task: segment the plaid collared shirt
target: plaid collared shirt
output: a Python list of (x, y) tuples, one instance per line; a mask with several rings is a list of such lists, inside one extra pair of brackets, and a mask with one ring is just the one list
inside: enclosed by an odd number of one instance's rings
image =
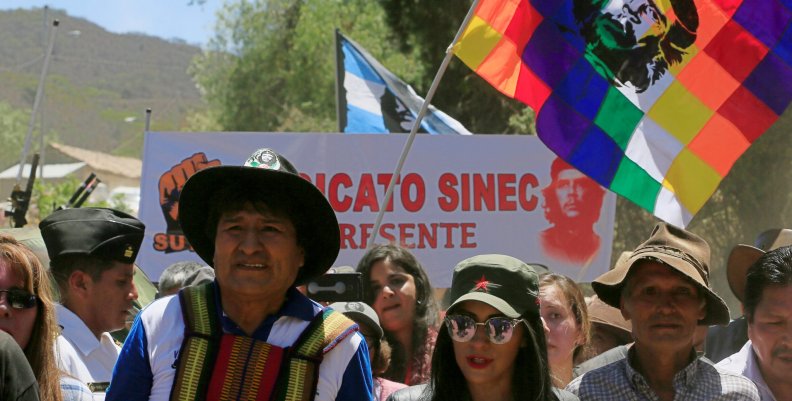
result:
[[(760, 401), (757, 388), (750, 380), (740, 375), (731, 374), (718, 369), (705, 359), (697, 357), (687, 366), (675, 375), (673, 381), (675, 392), (674, 401)], [(630, 365), (629, 361), (633, 359), (634, 346), (626, 358), (589, 372), (573, 380), (566, 389), (579, 397), (581, 401), (659, 401), (660, 399), (650, 387), (645, 378)]]

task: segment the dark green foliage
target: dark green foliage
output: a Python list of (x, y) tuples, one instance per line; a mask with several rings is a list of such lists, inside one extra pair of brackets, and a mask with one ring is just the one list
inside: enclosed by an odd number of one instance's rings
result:
[[(67, 204), (71, 197), (77, 190), (83, 182), (73, 177), (57, 184), (45, 181), (37, 180), (34, 185), (33, 196), (33, 203), (38, 208), (37, 220), (42, 220), (54, 212), (56, 208)], [(96, 202), (86, 201), (81, 207), (107, 207), (130, 213), (120, 196), (104, 201)]]
[(20, 155), (24, 142), (24, 136), (28, 128), (29, 111), (16, 109), (6, 102), (0, 100), (0, 145), (0, 168), (5, 168), (19, 162)]
[(388, 38), (388, 29), (383, 11), (377, 3), (366, 0), (335, 1), (331, 0), (297, 1), (293, 0), (260, 0), (256, 1), (238, 1), (227, 3), (219, 14), (215, 38), (211, 41), (206, 52), (194, 62), (191, 71), (202, 90), (219, 126), (228, 131), (336, 131), (335, 68), (334, 29), (339, 28), (341, 32), (357, 41), (391, 70), (407, 82), (414, 82), (423, 71), (422, 66), (412, 57), (407, 57), (393, 50), (397, 45)]
[[(417, 52), (421, 63), (425, 65), (425, 73), (413, 83), (418, 93), (426, 93), (443, 58), (471, 5), (472, 0), (378, 0), (384, 9), (400, 51), (406, 53)], [(456, 118), (473, 133), (506, 133), (529, 134), (532, 130), (526, 132), (524, 124), (510, 124), (510, 120), (517, 114), (525, 113), (526, 105), (503, 95), (478, 76), (459, 60), (455, 59), (449, 65), (432, 103), (437, 107)]]

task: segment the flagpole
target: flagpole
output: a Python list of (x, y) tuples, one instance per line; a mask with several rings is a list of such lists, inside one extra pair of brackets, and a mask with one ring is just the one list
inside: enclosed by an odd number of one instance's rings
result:
[(381, 203), (371, 238), (367, 245), (367, 249), (371, 247), (375, 244), (379, 230), (386, 208), (390, 201), (397, 180), (401, 172), (403, 165), (410, 150), (415, 137), (425, 114), (453, 55), (453, 47), (466, 28), (476, 9), (479, 0), (474, 1), (453, 40), (451, 44), (447, 47), (445, 56), (434, 78), (414, 123), (392, 176), (382, 203)]
[(342, 83), (341, 70), (340, 66), (343, 61), (341, 47), (339, 38), (340, 34), (338, 27), (336, 28), (334, 38), (336, 56), (335, 71), (335, 84), (336, 106), (337, 122), (338, 132), (343, 132), (342, 120), (341, 99), (342, 88), (341, 87)]

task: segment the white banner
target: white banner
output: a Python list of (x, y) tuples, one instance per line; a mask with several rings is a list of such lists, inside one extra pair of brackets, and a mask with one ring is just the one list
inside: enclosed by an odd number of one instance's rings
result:
[[(459, 261), (477, 254), (496, 253), (511, 255), (529, 263), (538, 263), (581, 282), (589, 281), (609, 269), (615, 212), (615, 196), (555, 157), (536, 137), (509, 135), (440, 136), (418, 135), (407, 158), (377, 238), (378, 243), (397, 242), (410, 247), (427, 271), (434, 287), (442, 288), (450, 285), (453, 268)], [(403, 135), (365, 135), (270, 133), (182, 133), (148, 132), (145, 139), (141, 193), (140, 217), (146, 225), (146, 235), (137, 262), (154, 282), (167, 266), (180, 260), (200, 260), (179, 233), (175, 220), (178, 209), (176, 201), (183, 182), (197, 170), (214, 165), (241, 165), (257, 148), (268, 147), (283, 155), (326, 195), (337, 214), (341, 232), (341, 250), (335, 266), (355, 266), (364, 253), (389, 182), (407, 137)]]

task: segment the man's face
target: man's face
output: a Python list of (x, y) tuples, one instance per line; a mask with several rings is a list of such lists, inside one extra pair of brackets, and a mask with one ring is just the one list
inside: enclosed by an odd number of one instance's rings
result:
[(247, 202), (241, 210), (223, 213), (218, 222), (215, 244), (214, 264), (216, 276), (223, 295), (231, 292), (235, 295), (262, 297), (282, 297), (294, 282), (299, 271), (304, 262), (304, 251), (297, 243), (296, 229), (290, 219), (259, 210)]
[(568, 218), (578, 218), (585, 207), (583, 203), (587, 201), (586, 196), (586, 181), (588, 178), (578, 171), (573, 169), (569, 169), (560, 171), (557, 180), (555, 190), (561, 212)]
[(677, 351), (693, 348), (695, 331), (699, 321), (706, 316), (705, 303), (700, 295), (698, 287), (678, 272), (659, 262), (646, 260), (637, 262), (629, 276), (621, 298), (621, 310), (624, 318), (631, 321), (633, 336), (639, 344), (664, 351)]
[(652, 0), (610, 0), (600, 12), (602, 17), (597, 19), (595, 23), (605, 44), (612, 44), (612, 48), (628, 49), (640, 46), (643, 38), (662, 36), (668, 29), (666, 17)]
[(98, 280), (94, 281), (90, 276), (86, 274), (86, 292), (89, 312), (87, 316), (79, 316), (95, 334), (114, 331), (124, 328), (134, 300), (138, 299), (138, 293), (133, 281), (134, 265), (113, 260), (111, 268), (103, 271)]
[(748, 335), (758, 359), (761, 372), (766, 382), (779, 381), (788, 382), (792, 381), (792, 285), (772, 285), (765, 288), (760, 301), (757, 305), (752, 319), (749, 319), (748, 330)]

